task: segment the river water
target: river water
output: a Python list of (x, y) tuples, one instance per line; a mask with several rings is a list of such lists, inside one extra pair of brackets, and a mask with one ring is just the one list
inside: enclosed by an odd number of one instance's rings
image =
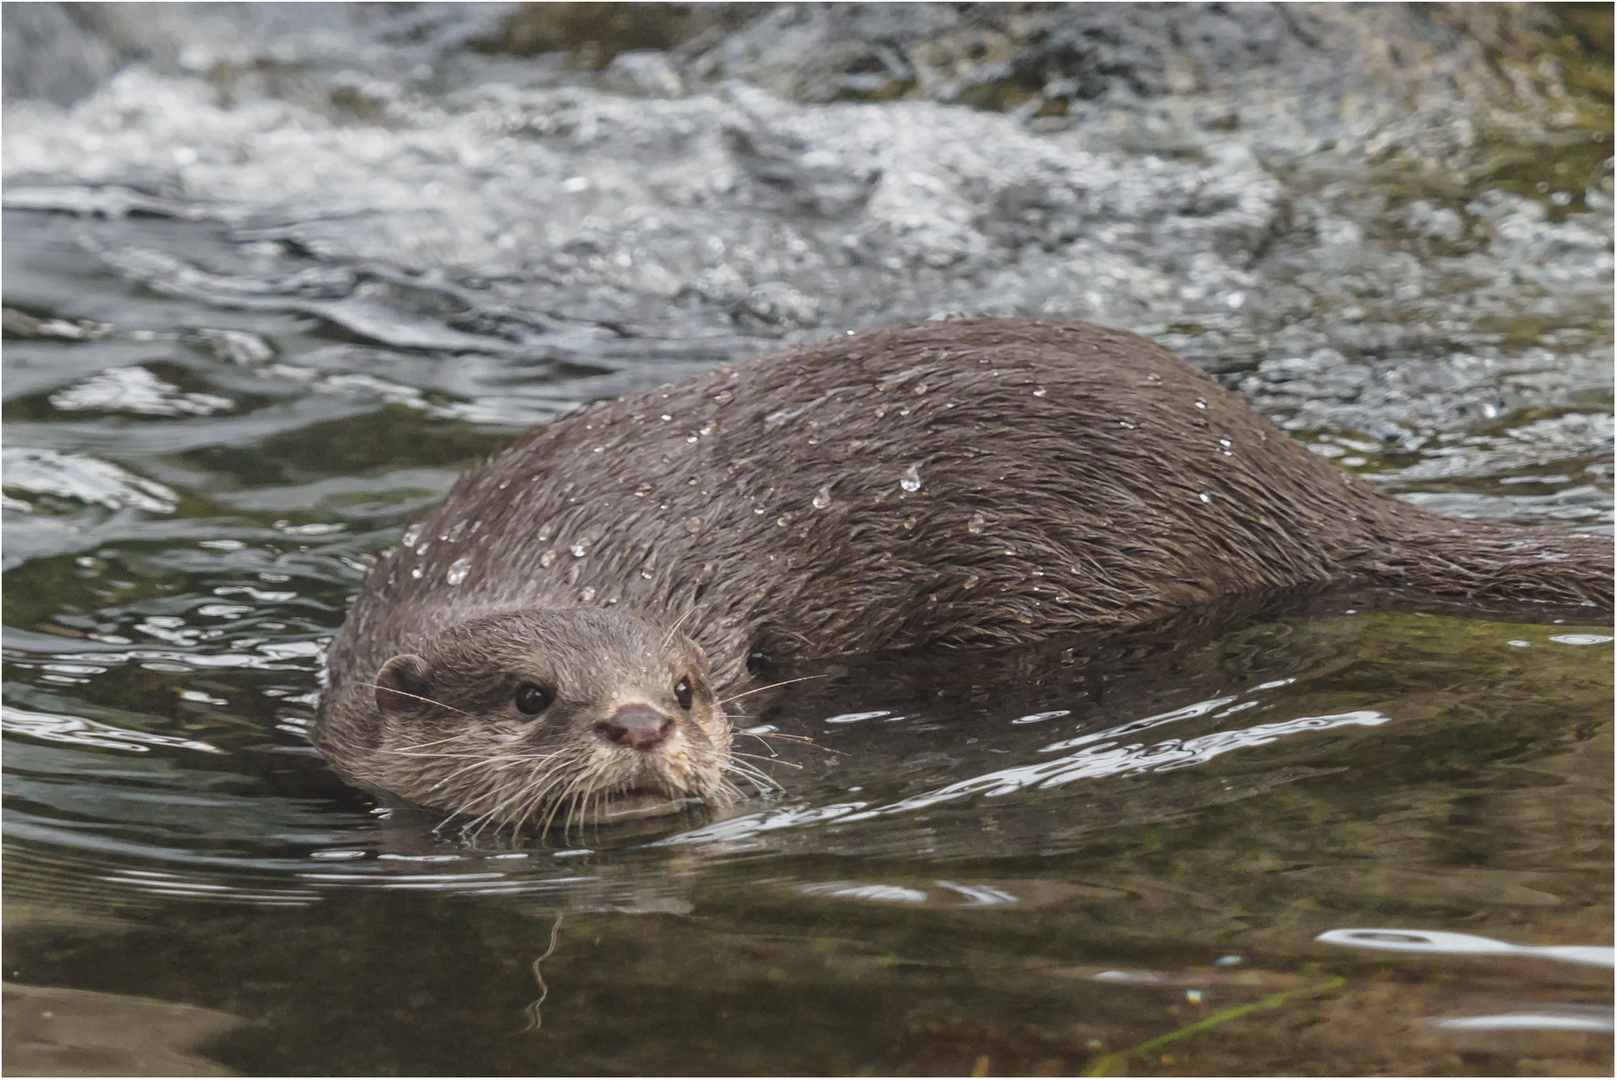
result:
[(958, 311), (1094, 319), (1164, 339), (1322, 454), (1412, 500), (1452, 513), (1588, 531), (1612, 530), (1611, 16), (1346, 7), (760, 8), (620, 17), (592, 6), (316, 5), (8, 9), (4, 143), (4, 865), (7, 1070), (288, 1073), (1610, 1073), (1613, 630), (1577, 613), (1367, 606), (1343, 597), (1285, 611), (1251, 610), (1112, 641), (1067, 641), (1005, 655), (887, 658), (782, 672), (817, 677), (756, 701), (742, 740), (782, 788), (725, 816), (555, 838), (467, 837), (343, 787), (306, 744), (322, 653), (366, 569), (471, 461), (573, 407), (842, 330)]

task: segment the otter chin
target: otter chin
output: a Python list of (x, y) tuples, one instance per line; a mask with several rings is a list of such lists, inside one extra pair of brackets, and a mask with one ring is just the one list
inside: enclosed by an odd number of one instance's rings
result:
[(728, 723), (714, 694), (706, 654), (687, 636), (630, 613), (574, 609), (485, 613), (424, 637), (381, 663), (365, 695), (349, 700), (324, 746), (352, 781), (462, 816), (472, 828), (484, 823), (585, 824), (598, 824), (678, 813), (693, 805), (723, 806), (737, 799)]
[(837, 336), (583, 410), (532, 432), (460, 478), (442, 504), (374, 565), (327, 657), (327, 686), (311, 733), (317, 747), (353, 782), (489, 824), (605, 822), (731, 802), (768, 780), (734, 754), (718, 696), (745, 682), (750, 655), (796, 660), (897, 649), (1011, 647), (1056, 634), (1106, 634), (1264, 592), (1349, 586), (1476, 601), (1556, 605), (1610, 618), (1613, 567), (1611, 538), (1444, 517), (1395, 498), (1318, 457), (1164, 347), (1131, 333), (1083, 323), (986, 318), (907, 325)]

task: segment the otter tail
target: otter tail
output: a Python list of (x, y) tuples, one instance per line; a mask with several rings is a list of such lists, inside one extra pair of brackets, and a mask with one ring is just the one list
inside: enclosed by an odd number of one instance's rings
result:
[(1402, 504), (1390, 535), (1376, 536), (1360, 554), (1348, 560), (1356, 577), (1395, 588), (1445, 596), (1496, 601), (1518, 601), (1588, 608), (1591, 622), (1612, 619), (1613, 606), (1614, 546), (1611, 537), (1446, 517)]

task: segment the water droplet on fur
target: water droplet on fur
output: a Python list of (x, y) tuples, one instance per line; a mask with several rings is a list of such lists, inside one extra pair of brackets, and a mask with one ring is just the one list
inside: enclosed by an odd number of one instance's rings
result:
[(1195, 404), (1196, 408), (1205, 410), (1208, 406), (1206, 401), (1203, 399), (1198, 399)]
[(599, 445), (592, 448), (592, 453), (603, 453), (605, 449), (604, 445)]
[(786, 513), (777, 518), (776, 525), (783, 528), (789, 525), (792, 520), (792, 514)]
[(412, 579), (420, 579), (423, 575), (423, 569), (419, 565), (411, 569), (410, 575)]
[(893, 389), (919, 374), (921, 369), (916, 367), (899, 372), (883, 376), (876, 381), (875, 386), (879, 391), (886, 392)]
[(464, 581), (469, 574), (471, 563), (469, 558), (463, 557), (454, 561), (447, 570), (445, 577), (446, 584), (453, 586), (457, 585)]
[(431, 546), (431, 540), (423, 540), (416, 549), (417, 555), (423, 555), (428, 551)]
[(1138, 425), (1125, 420), (1120, 420), (1119, 425), (1124, 428), (1132, 430), (1137, 428)]
[(596, 595), (596, 589), (587, 585), (580, 593), (580, 599), (586, 603), (593, 601)]
[(714, 402), (720, 405), (724, 405), (733, 400), (734, 396), (730, 391), (722, 391), (713, 397)]
[(962, 584), (963, 590), (969, 590), (975, 588), (980, 582), (980, 578), (976, 575), (971, 575), (966, 578)]
[(816, 509), (825, 509), (831, 504), (830, 487), (830, 483), (821, 486), (811, 502), (812, 506)]
[(684, 526), (687, 531), (693, 534), (697, 533), (701, 530), (702, 523), (700, 518), (694, 516), (684, 520)]
[(1204, 503), (1211, 503), (1212, 500), (1210, 495), (1204, 492), (1199, 495), (1200, 500)]
[(920, 490), (922, 483), (919, 473), (919, 463), (912, 463), (906, 470), (900, 481), (900, 486), (904, 491), (912, 493)]
[(536, 539), (541, 543), (549, 541), (554, 532), (554, 525), (548, 522), (540, 525), (536, 533)]
[(699, 429), (699, 434), (703, 436), (711, 436), (717, 428), (716, 424), (712, 422), (708, 422)]
[(464, 533), (467, 525), (466, 521), (462, 520), (454, 525), (439, 536), (439, 540), (451, 543), (457, 542)]
[(1032, 392), (1035, 397), (1042, 397), (1046, 396), (1046, 389), (1042, 386), (1037, 386)]
[(913, 514), (905, 518), (902, 524), (905, 530), (913, 530), (918, 522), (918, 520)]
[(586, 556), (590, 547), (590, 542), (587, 540), (583, 540), (574, 544), (569, 550), (573, 557), (578, 558), (582, 558)]
[(694, 435), (688, 436), (685, 440), (687, 444), (694, 444), (698, 442), (698, 437)]
[(424, 527), (423, 523), (415, 523), (407, 527), (401, 537), (400, 541), (401, 545), (407, 548), (412, 547), (422, 534)]
[(986, 521), (983, 515), (979, 512), (973, 514), (967, 525), (968, 532), (974, 535), (980, 535), (984, 530), (986, 526)]
[(653, 488), (648, 484), (642, 483), (637, 487), (633, 493), (637, 497), (644, 497), (650, 494)]
[(557, 556), (555, 550), (546, 550), (540, 557), (539, 562), (541, 567), (547, 568), (555, 563)]

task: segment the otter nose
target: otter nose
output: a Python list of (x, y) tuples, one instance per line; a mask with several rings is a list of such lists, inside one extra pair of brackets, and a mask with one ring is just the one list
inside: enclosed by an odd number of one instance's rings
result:
[(610, 744), (625, 746), (640, 751), (648, 751), (663, 743), (673, 730), (674, 720), (649, 706), (631, 705), (619, 709), (611, 718), (596, 723), (593, 729), (598, 736)]

